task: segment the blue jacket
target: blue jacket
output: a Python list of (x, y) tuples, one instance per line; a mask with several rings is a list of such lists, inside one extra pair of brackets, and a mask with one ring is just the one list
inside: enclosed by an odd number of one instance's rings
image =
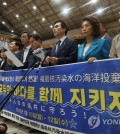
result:
[(103, 38), (106, 39), (108, 42), (111, 48), (112, 42), (112, 38), (108, 37)]
[(110, 46), (107, 40), (103, 39), (100, 39), (97, 38), (93, 39), (93, 40), (90, 46), (85, 55), (84, 57), (83, 54), (84, 48), (86, 44), (86, 42), (85, 42), (81, 45), (79, 46), (78, 51), (78, 62), (80, 62), (87, 61), (90, 57), (94, 57), (98, 60), (110, 58), (109, 57)]

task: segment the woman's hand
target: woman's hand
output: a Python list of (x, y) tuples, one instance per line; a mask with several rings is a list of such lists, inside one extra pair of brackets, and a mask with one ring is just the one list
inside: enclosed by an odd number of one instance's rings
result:
[(88, 59), (88, 62), (91, 63), (96, 60), (98, 60), (94, 57), (92, 57)]

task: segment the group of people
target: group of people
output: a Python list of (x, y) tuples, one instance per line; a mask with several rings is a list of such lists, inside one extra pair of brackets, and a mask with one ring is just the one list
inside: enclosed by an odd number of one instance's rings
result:
[[(70, 39), (66, 36), (68, 31), (67, 26), (64, 21), (60, 20), (55, 22), (53, 28), (53, 33), (55, 37), (56, 37), (58, 41), (57, 42), (52, 49), (49, 58), (45, 59), (43, 63), (42, 62), (42, 66), (55, 65), (67, 64), (72, 63), (88, 61), (88, 62), (92, 62), (95, 60), (99, 60), (112, 58), (116, 58), (120, 57), (119, 49), (120, 47), (119, 43), (119, 39), (120, 35), (117, 35), (113, 40), (110, 38), (103, 35), (106, 31), (103, 25), (98, 18), (97, 18), (93, 16), (91, 16), (83, 18), (81, 29), (81, 33), (85, 39), (84, 43), (79, 45), (79, 48), (77, 42), (74, 40)], [(39, 58), (32, 53), (39, 48), (43, 49), (42, 48), (42, 41), (40, 35), (38, 34), (29, 35), (29, 33), (25, 32), (23, 32), (20, 39), (13, 39), (11, 43), (10, 44), (10, 49), (15, 55), (24, 65), (23, 67), (17, 67), (8, 59), (10, 58), (6, 58), (5, 51), (7, 50), (3, 49), (2, 49), (0, 54), (2, 59), (0, 69), (5, 71), (7, 70), (24, 69), (28, 68), (32, 66), (38, 61), (41, 59)], [(36, 67), (38, 67), (37, 64)]]
[[(106, 30), (103, 25), (98, 18), (97, 18), (93, 16), (89, 16), (84, 18), (83, 19), (81, 27), (81, 33), (85, 39), (85, 43), (78, 45), (78, 43), (74, 40), (70, 39), (66, 36), (68, 31), (67, 26), (64, 21), (60, 20), (55, 22), (53, 28), (53, 33), (56, 38), (57, 38), (57, 42), (53, 47), (49, 56), (49, 57), (42, 62), (42, 66), (49, 66), (74, 63), (87, 61), (90, 63), (94, 61), (95, 60), (100, 60), (112, 58), (120, 58), (120, 34), (119, 34), (113, 38), (113, 40), (110, 38), (105, 36), (104, 34)], [(5, 54), (6, 49), (2, 49), (0, 53), (2, 59), (0, 69), (3, 70), (25, 69), (31, 67), (41, 59), (32, 53), (39, 48), (43, 49), (42, 46), (42, 41), (40, 35), (38, 34), (29, 35), (29, 33), (25, 32), (23, 32), (20, 39), (13, 39), (11, 43), (10, 44), (10, 49), (14, 54), (24, 65), (23, 67), (17, 67), (9, 60), (9, 56), (8, 59)], [(120, 21), (120, 11), (119, 13), (119, 23)], [(37, 63), (35, 67), (38, 67)]]
[[(57, 42), (53, 47), (51, 51), (50, 55), (51, 56), (44, 60), (44, 61), (41, 66), (56, 65), (67, 64), (72, 63), (88, 61), (88, 62), (92, 62), (95, 60), (99, 60), (112, 58), (116, 58), (120, 57), (119, 49), (120, 47), (119, 43), (119, 39), (120, 35), (117, 35), (113, 40), (109, 37), (107, 37), (103, 34), (107, 31), (106, 30), (103, 25), (98, 18), (97, 18), (93, 16), (91, 16), (83, 18), (81, 29), (81, 33), (85, 39), (85, 42), (78, 47), (78, 43), (74, 40), (70, 39), (66, 36), (68, 31), (67, 26), (64, 21), (60, 20), (55, 22), (53, 28), (53, 33), (55, 37), (56, 37), (58, 41)], [(0, 54), (2, 59), (0, 69), (3, 70), (9, 70), (24, 69), (29, 68), (35, 64), (36, 62), (40, 60), (40, 58), (39, 58), (32, 53), (39, 48), (43, 49), (42, 46), (42, 41), (40, 35), (38, 34), (29, 35), (29, 33), (25, 32), (23, 32), (20, 39), (13, 39), (11, 43), (10, 44), (10, 49), (15, 55), (24, 65), (23, 67), (17, 67), (6, 57), (5, 53), (6, 49), (2, 49)], [(38, 67), (37, 64), (36, 67)]]

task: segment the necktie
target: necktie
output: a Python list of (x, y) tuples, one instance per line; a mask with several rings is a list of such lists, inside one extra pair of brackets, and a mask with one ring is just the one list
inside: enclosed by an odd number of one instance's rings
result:
[(60, 42), (60, 39), (57, 43), (56, 48), (56, 54), (57, 54), (60, 47), (61, 40)]

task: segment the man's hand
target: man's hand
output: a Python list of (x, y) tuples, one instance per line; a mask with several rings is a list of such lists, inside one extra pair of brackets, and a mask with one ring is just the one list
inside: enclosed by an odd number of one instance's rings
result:
[(11, 60), (9, 59), (7, 59), (7, 63), (10, 65), (15, 66)]
[(58, 58), (54, 57), (49, 57), (48, 60), (50, 62), (54, 65), (57, 65), (58, 63)]
[(48, 60), (44, 60), (42, 64), (46, 66), (49, 65), (49, 61)]

